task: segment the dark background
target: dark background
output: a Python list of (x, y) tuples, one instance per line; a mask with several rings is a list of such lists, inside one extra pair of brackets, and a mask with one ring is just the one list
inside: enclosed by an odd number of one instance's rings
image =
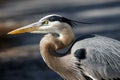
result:
[[(81, 34), (96, 34), (105, 36), (120, 40), (120, 0), (0, 0), (0, 80), (63, 80), (58, 75), (49, 69), (42, 59), (39, 52), (39, 42), (42, 36), (44, 35), (38, 34), (29, 34), (29, 33), (18, 35), (7, 35), (7, 31), (8, 32), (19, 27), (26, 26), (24, 25), (30, 24), (39, 20), (40, 18), (49, 14), (53, 14), (53, 13), (62, 15), (70, 19), (86, 22), (91, 22), (94, 24), (78, 24), (73, 27), (76, 35), (77, 36)], [(55, 65), (59, 65), (59, 63), (57, 64)]]

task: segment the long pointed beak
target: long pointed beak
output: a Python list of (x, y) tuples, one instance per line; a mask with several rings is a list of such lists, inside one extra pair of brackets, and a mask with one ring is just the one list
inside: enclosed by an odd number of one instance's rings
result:
[(39, 27), (37, 22), (32, 24), (19, 28), (14, 30), (8, 33), (9, 34), (19, 34), (29, 32), (36, 31), (40, 28)]

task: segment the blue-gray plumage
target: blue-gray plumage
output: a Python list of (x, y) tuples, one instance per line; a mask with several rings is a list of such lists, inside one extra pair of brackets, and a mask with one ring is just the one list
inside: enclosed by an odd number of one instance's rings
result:
[[(48, 34), (44, 36), (40, 42), (40, 51), (41, 55), (48, 66), (66, 80), (120, 80), (120, 42), (114, 39), (109, 38), (97, 35), (82, 35), (75, 39), (75, 36), (73, 32), (71, 27), (73, 27), (73, 22), (77, 22), (79, 21), (74, 21), (66, 18), (59, 15), (53, 14), (54, 15), (49, 15), (45, 17), (44, 17), (37, 22), (32, 24), (15, 30), (9, 33), (10, 34), (17, 34), (26, 32), (37, 33), (48, 33)], [(67, 47), (69, 47), (68, 51), (65, 51), (64, 55), (57, 52), (58, 50), (66, 48)], [(83, 24), (85, 23), (83, 22), (78, 22)]]
[(81, 49), (85, 48), (86, 50), (86, 59), (81, 60), (80, 65), (84, 72), (83, 73), (89, 76), (91, 76), (91, 78), (99, 80), (103, 79), (107, 80), (108, 79), (112, 79), (110, 80), (120, 78), (120, 42), (116, 40), (109, 38), (101, 36), (96, 35), (96, 36), (91, 38), (87, 38), (83, 40), (78, 41), (73, 45), (72, 50), (72, 54), (76, 54), (74, 53), (79, 50), (80, 49)]

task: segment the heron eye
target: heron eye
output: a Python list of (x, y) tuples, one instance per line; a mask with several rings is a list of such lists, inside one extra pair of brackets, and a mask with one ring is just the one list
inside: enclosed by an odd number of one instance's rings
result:
[(42, 25), (50, 23), (48, 22), (50, 21), (46, 20), (42, 22)]

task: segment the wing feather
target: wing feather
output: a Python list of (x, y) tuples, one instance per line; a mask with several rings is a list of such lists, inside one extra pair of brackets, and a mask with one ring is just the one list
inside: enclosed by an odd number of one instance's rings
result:
[(81, 59), (80, 65), (83, 70), (84, 68), (84, 73), (89, 76), (92, 76), (93, 78), (100, 79), (111, 79), (120, 78), (120, 42), (114, 39), (109, 38), (101, 36), (96, 35), (96, 36), (91, 38), (87, 38), (83, 40), (80, 40), (75, 43), (72, 48), (72, 54), (73, 54), (79, 49), (85, 48), (86, 50), (86, 59), (82, 60)]

